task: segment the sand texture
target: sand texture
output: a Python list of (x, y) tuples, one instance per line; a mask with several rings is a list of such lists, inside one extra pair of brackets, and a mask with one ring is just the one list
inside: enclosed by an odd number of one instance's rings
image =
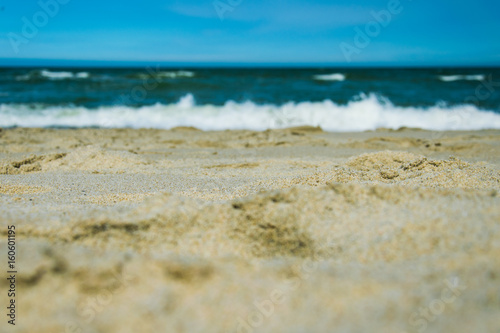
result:
[[(500, 131), (433, 132), (407, 128), (356, 133), (325, 133), (319, 128), (305, 127), (261, 132), (241, 131), (205, 132), (192, 128), (177, 128), (169, 131), (118, 129), (5, 129), (0, 131), (0, 221), (2, 258), (7, 258), (7, 226), (15, 225), (18, 254), (17, 299), (19, 304), (16, 327), (7, 329), (19, 332), (361, 332), (500, 332)], [(6, 300), (7, 279), (2, 279), (2, 295)], [(4, 317), (1, 331), (8, 326)]]

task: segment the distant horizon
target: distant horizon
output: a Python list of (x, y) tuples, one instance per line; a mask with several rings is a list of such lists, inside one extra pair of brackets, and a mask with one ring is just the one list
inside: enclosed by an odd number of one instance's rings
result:
[(438, 68), (500, 68), (500, 63), (478, 63), (474, 64), (466, 63), (393, 63), (381, 62), (347, 63), (281, 62), (193, 62), (170, 61), (168, 62), (160, 61), (120, 61), (98, 60), (48, 59), (4, 59), (0, 58), (0, 68), (43, 68), (47, 67), (52, 68), (138, 68), (149, 67), (172, 68), (299, 68), (345, 68), (349, 69), (364, 68)]

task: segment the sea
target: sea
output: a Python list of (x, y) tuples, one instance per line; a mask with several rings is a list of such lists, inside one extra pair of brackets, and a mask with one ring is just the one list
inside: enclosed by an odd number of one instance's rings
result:
[(262, 130), (301, 126), (320, 126), (324, 131), (338, 132), (374, 130), (380, 128), (396, 129), (406, 127), (434, 130), (465, 130), (500, 129), (500, 68), (169, 68), (151, 66), (142, 68), (0, 68), (0, 127), (91, 128), (150, 128), (169, 129), (181, 126), (195, 127), (204, 130), (230, 130), (235, 129)]

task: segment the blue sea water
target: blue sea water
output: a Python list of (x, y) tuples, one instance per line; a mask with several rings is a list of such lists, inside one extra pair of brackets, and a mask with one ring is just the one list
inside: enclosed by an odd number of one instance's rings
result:
[(362, 131), (383, 128), (415, 127), (433, 130), (453, 130), (500, 129), (500, 68), (422, 68), (414, 69), (358, 68), (354, 69), (336, 68), (224, 68), (188, 68), (180, 69), (150, 67), (137, 69), (101, 68), (0, 68), (0, 127), (93, 127), (172, 128), (178, 126), (191, 126), (206, 130), (245, 129), (260, 130), (306, 125), (319, 126), (328, 131)]

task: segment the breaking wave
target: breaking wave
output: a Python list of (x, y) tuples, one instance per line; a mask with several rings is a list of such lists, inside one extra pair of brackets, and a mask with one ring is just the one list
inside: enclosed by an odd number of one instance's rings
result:
[(139, 107), (121, 106), (105, 106), (94, 109), (75, 106), (47, 106), (32, 104), (0, 104), (0, 127), (56, 127), (155, 128), (168, 129), (179, 126), (190, 126), (205, 130), (245, 129), (254, 130), (263, 130), (307, 125), (312, 126), (320, 126), (327, 131), (361, 131), (387, 128), (414, 127), (431, 130), (463, 130), (500, 129), (500, 114), (493, 111), (481, 110), (472, 105), (461, 105), (455, 106), (437, 105), (430, 107), (406, 107), (396, 106), (386, 99), (373, 94), (360, 96), (344, 105), (337, 104), (330, 100), (319, 102), (290, 102), (282, 105), (266, 104), (257, 104), (251, 101), (240, 103), (228, 100), (223, 106), (209, 105), (197, 105), (193, 96), (188, 94), (175, 103), (166, 105), (160, 104)]
[(57, 72), (46, 70), (36, 70), (28, 73), (24, 75), (18, 76), (15, 79), (18, 81), (28, 81), (34, 79), (62, 80), (73, 79), (86, 79), (90, 77), (90, 73), (86, 72), (75, 72), (77, 73), (66, 71), (61, 71)]
[(153, 71), (149, 73), (141, 73), (130, 76), (133, 78), (145, 79), (154, 78), (165, 78), (169, 79), (184, 78), (191, 78), (195, 76), (195, 73), (191, 71), (165, 71), (155, 72)]
[(314, 77), (315, 80), (326, 81), (344, 81), (346, 77), (345, 76), (344, 74), (338, 73), (333, 73), (335, 74), (316, 75)]
[(464, 80), (469, 81), (481, 81), (485, 79), (485, 75), (479, 74), (477, 75), (445, 75), (439, 76), (440, 81), (449, 82)]

